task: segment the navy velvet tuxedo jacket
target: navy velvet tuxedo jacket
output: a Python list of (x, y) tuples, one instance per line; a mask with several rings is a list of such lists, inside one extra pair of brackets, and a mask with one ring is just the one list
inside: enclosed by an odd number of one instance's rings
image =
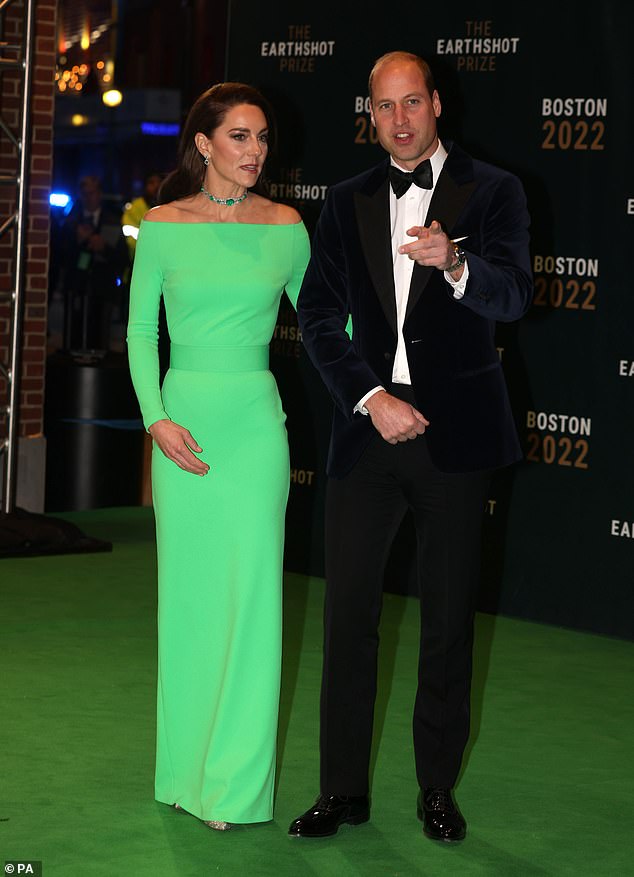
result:
[[(425, 225), (436, 219), (451, 238), (466, 236), (461, 245), (467, 253), (469, 276), (464, 297), (457, 301), (441, 270), (414, 265), (403, 332), (413, 388), (418, 409), (431, 421), (426, 434), (431, 459), (441, 471), (466, 472), (506, 466), (522, 457), (494, 337), (495, 321), (516, 321), (529, 307), (533, 290), (528, 243), (528, 215), (522, 186), (515, 176), (470, 157), (456, 145), (446, 144), (449, 153), (433, 194)], [(328, 464), (328, 474), (339, 479), (348, 473), (376, 432), (369, 417), (352, 411), (357, 403), (372, 388), (380, 384), (389, 390), (397, 343), (396, 310), (390, 230), (388, 160), (368, 171), (330, 188), (313, 240), (313, 252), (298, 299), (298, 317), (305, 346), (334, 400), (335, 408)], [(344, 331), (350, 315), (352, 319), (352, 338)]]

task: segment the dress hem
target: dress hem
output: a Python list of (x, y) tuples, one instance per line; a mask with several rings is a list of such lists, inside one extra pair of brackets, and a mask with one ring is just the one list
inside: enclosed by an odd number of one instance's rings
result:
[(237, 818), (224, 814), (221, 816), (215, 814), (209, 815), (203, 815), (187, 807), (179, 802), (165, 800), (155, 795), (155, 800), (160, 803), (173, 807), (178, 803), (180, 807), (185, 814), (191, 815), (202, 821), (224, 821), (236, 825), (265, 823), (273, 820), (273, 816), (272, 812), (268, 816), (248, 817), (243, 817)]

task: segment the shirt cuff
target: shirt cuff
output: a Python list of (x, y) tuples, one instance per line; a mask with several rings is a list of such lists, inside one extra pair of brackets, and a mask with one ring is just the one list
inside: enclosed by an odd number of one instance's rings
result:
[(463, 273), (459, 281), (455, 281), (448, 272), (444, 271), (444, 276), (446, 280), (453, 288), (453, 295), (454, 299), (461, 299), (464, 295), (469, 275), (468, 262), (465, 260)]
[(383, 386), (377, 386), (364, 395), (361, 399), (355, 406), (352, 413), (359, 413), (367, 416), (369, 413), (365, 407), (365, 403), (374, 395), (378, 392), (386, 390)]

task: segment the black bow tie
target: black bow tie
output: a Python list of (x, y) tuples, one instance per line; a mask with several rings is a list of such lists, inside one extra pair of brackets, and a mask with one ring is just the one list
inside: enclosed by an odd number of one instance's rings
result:
[(391, 163), (389, 169), (389, 177), (391, 185), (397, 199), (407, 192), (412, 183), (421, 188), (430, 189), (433, 187), (433, 178), (431, 165), (428, 158), (419, 164), (412, 172), (405, 172)]

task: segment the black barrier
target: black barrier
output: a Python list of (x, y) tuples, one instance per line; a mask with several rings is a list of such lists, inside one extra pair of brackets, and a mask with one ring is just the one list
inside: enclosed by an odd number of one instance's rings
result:
[(55, 354), (48, 359), (46, 374), (45, 429), (47, 440), (46, 489), (46, 510), (56, 512), (138, 504), (140, 498), (144, 432), (129, 374), (126, 357), (114, 354), (101, 358)]
[[(531, 213), (535, 300), (529, 315), (518, 325), (499, 327), (498, 345), (527, 459), (512, 471), (497, 473), (486, 509), (481, 608), (624, 637), (634, 637), (634, 481), (630, 447), (634, 424), (634, 298), (629, 260), (634, 228), (634, 173), (632, 160), (634, 60), (629, 43), (634, 19), (632, 5), (608, 0), (588, 15), (547, 4), (452, 3), (380, 15), (365, 6), (280, 0), (273, 8), (248, 0), (233, 0), (228, 49), (228, 77), (259, 85), (273, 102), (280, 121), (280, 151), (270, 170), (272, 196), (295, 203), (312, 230), (329, 185), (370, 167), (382, 155), (369, 120), (366, 82), (373, 61), (386, 51), (401, 49), (421, 54), (432, 62), (443, 106), (440, 135), (458, 140), (471, 154), (515, 172), (523, 181)], [(303, 358), (293, 314), (283, 306), (271, 351), (287, 410), (294, 477), (289, 508), (287, 561), (291, 568), (321, 574), (321, 513), (330, 405), (315, 373)], [(386, 587), (407, 592), (408, 567), (392, 560)], [(409, 544), (406, 526), (400, 540), (404, 558)]]

